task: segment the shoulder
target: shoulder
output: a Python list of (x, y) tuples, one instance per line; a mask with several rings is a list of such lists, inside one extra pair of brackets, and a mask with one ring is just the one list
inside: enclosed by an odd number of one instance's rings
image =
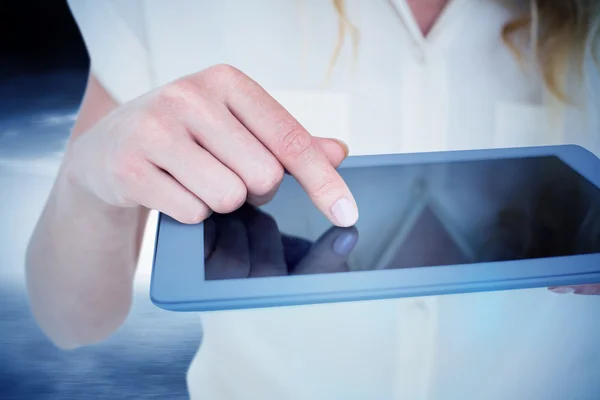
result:
[(118, 103), (126, 102), (152, 89), (151, 68), (149, 62), (149, 53), (145, 36), (144, 4), (144, 0), (129, 0), (125, 1), (107, 0), (67, 0), (72, 14), (78, 26), (87, 49), (90, 60), (90, 69), (102, 85)]

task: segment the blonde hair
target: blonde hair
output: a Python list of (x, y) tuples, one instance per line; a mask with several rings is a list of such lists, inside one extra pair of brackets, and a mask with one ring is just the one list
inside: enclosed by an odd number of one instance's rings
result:
[(345, 0), (333, 0), (333, 4), (338, 16), (338, 38), (332, 57), (327, 75), (327, 81), (329, 79), (343, 46), (346, 35), (346, 32), (350, 32), (350, 35), (352, 42), (355, 59), (358, 53), (359, 36), (359, 32), (357, 28), (347, 17), (345, 6)]
[[(588, 53), (598, 64), (598, 56), (596, 47), (599, 36), (600, 0), (496, 0), (517, 10), (517, 17), (504, 25), (500, 34), (506, 44), (521, 62), (525, 60), (523, 48), (519, 41), (525, 35), (531, 45), (531, 49), (546, 85), (552, 94), (563, 101), (567, 101), (564, 84), (562, 78), (571, 60), (575, 61), (575, 65), (582, 76), (583, 61)], [(347, 33), (349, 32), (356, 57), (359, 40), (359, 31), (349, 20), (346, 13), (345, 0), (332, 0), (338, 16), (338, 40), (330, 64), (330, 73), (338, 58)]]

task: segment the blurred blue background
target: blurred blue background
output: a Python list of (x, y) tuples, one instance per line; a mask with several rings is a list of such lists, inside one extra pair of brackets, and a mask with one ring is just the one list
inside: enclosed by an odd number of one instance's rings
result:
[(0, 178), (0, 243), (0, 399), (88, 399), (187, 398), (185, 374), (201, 340), (200, 318), (191, 314), (176, 314), (162, 311), (151, 304), (148, 297), (148, 279), (144, 277), (136, 282), (136, 295), (130, 318), (112, 338), (102, 344), (73, 351), (63, 351), (54, 347), (38, 328), (29, 310), (24, 282), (24, 255), (28, 240), (50, 190), (84, 89), (87, 76), (88, 58), (77, 28), (64, 1), (47, 0), (1, 1), (0, 8)]

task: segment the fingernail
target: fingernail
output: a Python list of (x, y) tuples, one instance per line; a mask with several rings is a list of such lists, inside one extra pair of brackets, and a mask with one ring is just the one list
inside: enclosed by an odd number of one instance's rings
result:
[(343, 232), (340, 236), (336, 238), (333, 244), (333, 251), (337, 254), (343, 256), (347, 256), (353, 249), (357, 242), (358, 236), (353, 232)]
[(597, 285), (581, 285), (583, 286), (576, 287), (574, 292), (575, 294), (590, 295), (594, 295), (599, 294), (599, 291)]
[(575, 288), (571, 287), (557, 287), (548, 289), (555, 293), (564, 294), (573, 293), (575, 292)]
[(341, 140), (337, 139), (331, 139), (333, 140), (339, 144), (344, 150), (345, 156), (346, 158), (349, 154), (349, 147), (346, 143)]
[(355, 224), (358, 218), (358, 211), (356, 207), (350, 200), (345, 197), (342, 197), (335, 202), (332, 207), (331, 210), (333, 216), (337, 222), (338, 226), (347, 227), (351, 226)]

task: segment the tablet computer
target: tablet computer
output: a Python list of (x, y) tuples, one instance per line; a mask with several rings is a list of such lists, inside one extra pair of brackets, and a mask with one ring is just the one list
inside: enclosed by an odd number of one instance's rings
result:
[(352, 228), (334, 228), (316, 208), (293, 177), (286, 176), (273, 200), (260, 208), (245, 205), (236, 212), (225, 215), (214, 214), (203, 223), (191, 225), (182, 224), (162, 213), (159, 217), (150, 292), (151, 300), (161, 308), (178, 311), (203, 311), (307, 304), (580, 284), (600, 282), (600, 160), (589, 151), (574, 145), (349, 157), (338, 169), (359, 204), (359, 222)]

